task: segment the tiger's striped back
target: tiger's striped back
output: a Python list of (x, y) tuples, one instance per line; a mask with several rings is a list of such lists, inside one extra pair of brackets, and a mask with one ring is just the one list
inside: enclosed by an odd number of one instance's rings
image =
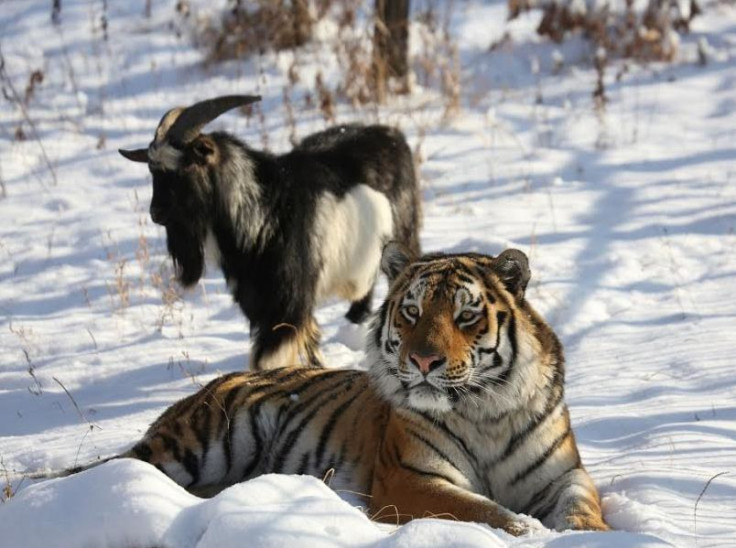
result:
[(300, 368), (284, 368), (260, 372), (233, 373), (216, 379), (195, 394), (171, 406), (150, 428), (142, 440), (123, 456), (145, 460), (156, 466), (182, 486), (192, 489), (215, 486), (219, 488), (265, 473), (290, 473), (329, 477), (333, 486), (363, 493), (369, 492), (375, 454), (380, 434), (387, 418), (387, 407), (369, 388), (366, 372), (347, 370), (324, 370)]

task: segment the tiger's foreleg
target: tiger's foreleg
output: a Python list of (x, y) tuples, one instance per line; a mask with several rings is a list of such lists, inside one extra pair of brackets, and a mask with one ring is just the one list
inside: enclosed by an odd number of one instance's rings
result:
[(409, 421), (395, 414), (389, 420), (375, 461), (370, 506), (373, 519), (388, 522), (403, 523), (416, 518), (431, 517), (483, 523), (502, 529), (516, 536), (535, 530), (544, 530), (543, 526), (535, 519), (516, 514), (485, 496), (475, 493), (470, 489), (471, 483), (461, 470), (462, 465), (448, 461), (431, 442), (427, 443), (407, 428)]
[(606, 523), (602, 515), (599, 495), (596, 488), (587, 472), (582, 468), (577, 468), (567, 473), (554, 483), (553, 490), (556, 495), (556, 502), (553, 502), (553, 509), (543, 521), (545, 524), (558, 530), (564, 530), (568, 529), (605, 531), (610, 530), (610, 526)]
[(543, 530), (542, 526), (537, 520), (516, 514), (487, 498), (462, 488), (439, 476), (431, 473), (422, 473), (403, 467), (391, 467), (391, 469), (377, 470), (372, 490), (371, 505), (372, 518), (379, 521), (394, 523), (404, 523), (412, 519), (430, 517), (473, 522), (485, 523), (495, 528), (500, 528), (513, 535), (518, 536), (536, 530)]

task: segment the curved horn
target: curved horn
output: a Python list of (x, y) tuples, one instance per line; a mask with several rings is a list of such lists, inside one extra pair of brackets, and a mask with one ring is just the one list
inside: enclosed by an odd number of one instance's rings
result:
[(261, 96), (239, 95), (223, 96), (199, 102), (182, 111), (167, 133), (168, 142), (181, 145), (192, 141), (205, 125), (227, 111), (240, 106), (244, 106), (261, 100)]
[(148, 153), (148, 148), (132, 150), (119, 149), (118, 152), (125, 158), (134, 162), (147, 163), (149, 162)]

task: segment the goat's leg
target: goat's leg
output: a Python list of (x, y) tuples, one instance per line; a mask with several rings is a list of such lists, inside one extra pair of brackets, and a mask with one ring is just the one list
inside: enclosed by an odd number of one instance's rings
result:
[(253, 346), (251, 357), (251, 368), (256, 371), (292, 366), (323, 367), (323, 357), (319, 347), (321, 334), (314, 318), (310, 316), (306, 321), (293, 323), (285, 322), (255, 330)]
[(371, 305), (373, 293), (373, 287), (371, 287), (367, 294), (357, 301), (353, 301), (345, 317), (351, 322), (357, 324), (363, 323), (371, 314)]
[(315, 319), (311, 315), (305, 325), (297, 334), (300, 350), (300, 360), (304, 360), (306, 365), (310, 367), (324, 367), (324, 357), (320, 349), (321, 333)]

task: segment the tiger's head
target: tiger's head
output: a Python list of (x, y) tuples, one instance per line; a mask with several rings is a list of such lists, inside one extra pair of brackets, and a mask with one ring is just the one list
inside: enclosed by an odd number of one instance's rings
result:
[(525, 404), (536, 390), (562, 374), (562, 355), (559, 343), (553, 332), (526, 302), (524, 296), (530, 273), (526, 254), (512, 248), (495, 257), (474, 253), (450, 254), (430, 254), (413, 261), (401, 245), (391, 241), (384, 249), (381, 266), (390, 283), (389, 293), (374, 321), (368, 343), (372, 377), (381, 395), (396, 406), (440, 415), (454, 409), (482, 415), (499, 415)]

